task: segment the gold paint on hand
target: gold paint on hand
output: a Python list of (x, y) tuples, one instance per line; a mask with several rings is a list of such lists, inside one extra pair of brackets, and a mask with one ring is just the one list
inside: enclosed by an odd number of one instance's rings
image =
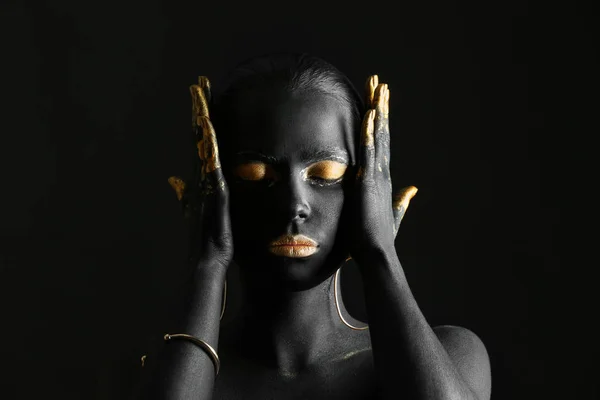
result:
[(367, 109), (374, 108), (374, 93), (379, 83), (378, 79), (378, 75), (373, 75), (368, 78), (366, 85), (366, 105)]
[(202, 88), (207, 102), (208, 104), (211, 100), (212, 95), (211, 91), (211, 88), (209, 79), (205, 76), (199, 76), (198, 81), (199, 86)]
[(382, 117), (388, 116), (385, 110), (386, 106), (385, 105), (386, 93), (388, 90), (388, 84), (381, 83), (376, 89), (374, 94), (375, 98), (374, 97), (375, 106), (376, 110), (380, 113)]
[(172, 176), (168, 178), (168, 182), (175, 191), (177, 196), (177, 198), (180, 202), (182, 198), (185, 191), (186, 185), (186, 183), (180, 178), (176, 176)]
[(199, 117), (209, 117), (208, 103), (205, 97), (203, 89), (200, 85), (191, 85), (189, 89), (192, 97), (192, 126), (196, 127), (200, 126)]
[(411, 200), (416, 194), (418, 190), (415, 186), (409, 186), (402, 189), (395, 195), (393, 203), (393, 208), (397, 210), (403, 208), (405, 212)]
[(214, 127), (207, 116), (201, 116), (199, 119), (199, 124), (202, 130), (203, 136), (201, 141), (202, 145), (199, 144), (199, 155), (204, 162), (203, 165), (203, 169), (205, 173), (209, 173), (221, 167), (219, 159), (217, 139)]
[(363, 123), (361, 139), (363, 146), (372, 147), (374, 146), (374, 136), (373, 138), (374, 130), (374, 121), (376, 113), (375, 110), (369, 110)]
[(364, 170), (362, 166), (360, 166), (357, 172), (356, 178), (358, 179), (362, 178), (364, 174)]

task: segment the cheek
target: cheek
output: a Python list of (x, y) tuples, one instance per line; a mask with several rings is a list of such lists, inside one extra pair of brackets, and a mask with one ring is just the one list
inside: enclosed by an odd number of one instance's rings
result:
[(333, 230), (336, 230), (344, 213), (345, 197), (344, 191), (340, 188), (332, 189), (323, 189), (314, 199), (312, 206), (313, 208), (313, 222), (321, 225), (321, 229), (329, 233)]
[[(287, 214), (286, 207), (281, 207), (284, 200), (280, 200), (272, 193), (268, 193), (264, 191), (238, 188), (232, 187), (230, 193), (230, 213), (234, 235), (242, 240), (252, 242), (262, 242), (267, 237), (283, 233), (289, 223), (284, 214)], [(333, 240), (339, 230), (340, 222), (343, 218), (347, 196), (342, 186), (335, 187), (317, 187), (310, 189), (310, 193), (306, 193), (311, 210), (310, 216), (304, 223), (304, 232), (317, 237), (321, 240)]]
[(259, 229), (263, 226), (265, 221), (269, 220), (269, 215), (268, 208), (264, 201), (261, 201), (261, 196), (257, 196), (246, 192), (241, 192), (237, 193), (232, 191), (230, 195), (230, 213), (232, 225), (238, 228), (238, 232), (241, 229), (248, 231)]

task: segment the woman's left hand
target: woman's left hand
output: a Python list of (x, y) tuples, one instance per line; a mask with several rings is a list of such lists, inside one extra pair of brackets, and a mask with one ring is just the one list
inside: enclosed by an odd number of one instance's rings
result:
[(374, 256), (378, 256), (394, 250), (394, 240), (404, 215), (411, 199), (417, 192), (417, 188), (413, 186), (402, 188), (393, 197), (390, 166), (389, 106), (390, 92), (387, 84), (379, 83), (377, 75), (368, 78), (366, 101), (368, 110), (365, 115), (361, 129), (360, 147), (358, 153), (358, 167), (354, 189), (354, 211), (357, 221), (353, 225), (353, 231), (351, 237), (351, 256), (356, 259), (359, 265), (365, 265)]

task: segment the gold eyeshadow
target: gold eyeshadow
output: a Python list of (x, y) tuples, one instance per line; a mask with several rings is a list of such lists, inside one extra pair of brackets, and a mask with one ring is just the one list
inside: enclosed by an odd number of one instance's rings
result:
[(324, 160), (311, 165), (305, 171), (305, 177), (310, 179), (311, 178), (316, 178), (326, 180), (336, 180), (342, 178), (347, 168), (347, 165), (336, 161), (330, 160)]
[[(302, 171), (303, 179), (316, 179), (328, 181), (334, 181), (342, 179), (347, 169), (347, 164), (332, 160), (324, 160), (314, 163)], [(260, 181), (268, 179), (270, 180), (274, 179), (276, 175), (271, 165), (258, 161), (252, 161), (236, 165), (234, 170), (234, 174), (241, 179), (247, 181)]]
[(250, 162), (248, 163), (240, 164), (236, 167), (234, 171), (235, 175), (244, 180), (253, 181), (257, 181), (272, 177), (273, 173), (270, 167), (264, 163), (260, 162)]

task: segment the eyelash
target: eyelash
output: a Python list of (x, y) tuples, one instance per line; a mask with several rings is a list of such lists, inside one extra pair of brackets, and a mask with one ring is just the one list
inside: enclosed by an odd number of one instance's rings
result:
[(332, 179), (330, 180), (318, 177), (311, 177), (307, 178), (307, 180), (316, 181), (316, 185), (321, 186), (327, 186), (334, 185), (340, 183), (344, 180), (344, 176), (341, 177), (336, 179)]
[[(308, 176), (304, 179), (309, 182), (313, 185), (321, 187), (331, 186), (344, 183), (346, 180), (347, 182), (349, 168), (338, 178), (332, 179), (328, 179), (317, 176)], [(261, 185), (262, 186), (267, 185), (267, 187), (273, 186), (277, 179), (271, 178), (265, 178), (257, 180), (246, 179), (236, 176), (236, 181), (245, 184)]]

